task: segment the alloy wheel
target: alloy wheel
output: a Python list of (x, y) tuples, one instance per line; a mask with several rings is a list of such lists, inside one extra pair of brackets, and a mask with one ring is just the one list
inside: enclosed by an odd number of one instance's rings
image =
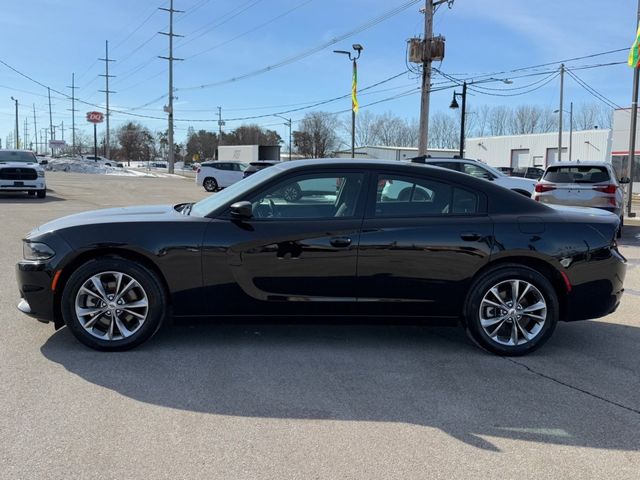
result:
[(505, 346), (517, 346), (527, 344), (536, 338), (542, 330), (547, 320), (547, 303), (539, 289), (529, 282), (518, 279), (510, 279), (496, 284), (487, 291), (481, 301), (479, 315), (481, 327), (491, 340)]
[(75, 301), (75, 312), (81, 326), (91, 335), (101, 340), (114, 341), (125, 339), (136, 333), (142, 326), (147, 318), (149, 307), (149, 302), (147, 294), (139, 282), (130, 275), (116, 271), (106, 271), (95, 274), (85, 281), (79, 289)]

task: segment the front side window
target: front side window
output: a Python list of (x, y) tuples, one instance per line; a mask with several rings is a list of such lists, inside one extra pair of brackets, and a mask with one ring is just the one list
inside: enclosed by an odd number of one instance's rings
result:
[(463, 172), (470, 175), (478, 178), (487, 179), (491, 179), (492, 175), (488, 171), (483, 168), (479, 166), (467, 163), (463, 163)]
[(377, 179), (377, 195), (375, 209), (375, 216), (382, 217), (433, 216), (456, 214), (474, 214), (479, 212), (479, 197), (477, 193), (445, 183), (428, 179), (381, 174)]
[(294, 176), (268, 188), (251, 199), (254, 218), (261, 219), (314, 219), (338, 217), (355, 217), (356, 209), (363, 183), (363, 173), (317, 173)]

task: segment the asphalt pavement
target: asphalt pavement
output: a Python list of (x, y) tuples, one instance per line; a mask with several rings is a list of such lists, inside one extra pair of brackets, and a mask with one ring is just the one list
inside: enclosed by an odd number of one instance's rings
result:
[(601, 320), (559, 325), (551, 341), (535, 354), (517, 359), (498, 358), (475, 347), (460, 328), (381, 325), (238, 324), (209, 322), (170, 325), (140, 348), (124, 353), (101, 353), (84, 348), (65, 328), (58, 331), (20, 314), (15, 307), (18, 295), (13, 270), (22, 253), (20, 239), (33, 227), (51, 218), (100, 207), (194, 201), (208, 195), (190, 179), (118, 177), (48, 172), (49, 196), (43, 200), (17, 195), (0, 197), (0, 436), (0, 479), (421, 479), (541, 479), (640, 479), (640, 226), (627, 226), (620, 251), (629, 259), (625, 296), (618, 312)]

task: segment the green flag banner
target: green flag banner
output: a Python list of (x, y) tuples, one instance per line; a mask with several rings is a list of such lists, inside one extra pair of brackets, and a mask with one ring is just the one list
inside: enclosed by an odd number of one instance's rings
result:
[(628, 65), (633, 68), (637, 68), (640, 67), (640, 26), (639, 28), (635, 40), (630, 50), (628, 60)]
[(358, 113), (359, 108), (359, 104), (357, 98), (357, 65), (354, 61), (353, 63), (353, 67), (352, 88), (352, 108), (353, 112)]

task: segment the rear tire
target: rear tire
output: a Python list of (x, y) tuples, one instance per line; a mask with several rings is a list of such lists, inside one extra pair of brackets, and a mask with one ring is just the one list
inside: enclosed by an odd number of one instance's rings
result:
[(218, 184), (215, 178), (211, 177), (207, 177), (203, 182), (203, 186), (207, 192), (215, 192), (219, 189)]
[(550, 282), (538, 272), (530, 268), (514, 264), (495, 268), (487, 272), (475, 281), (468, 294), (465, 311), (466, 327), (473, 340), (485, 349), (498, 355), (507, 356), (519, 356), (527, 354), (542, 346), (552, 335), (558, 320), (559, 306), (556, 292)]
[(66, 325), (77, 339), (84, 344), (94, 349), (106, 351), (118, 351), (130, 349), (144, 342), (153, 336), (160, 327), (167, 313), (167, 301), (165, 292), (156, 274), (141, 265), (119, 257), (103, 257), (87, 262), (72, 273), (64, 288), (61, 301), (62, 316)]
[(624, 216), (621, 216), (620, 219), (620, 224), (618, 229), (616, 233), (616, 238), (619, 239), (622, 237), (622, 232), (624, 224)]

